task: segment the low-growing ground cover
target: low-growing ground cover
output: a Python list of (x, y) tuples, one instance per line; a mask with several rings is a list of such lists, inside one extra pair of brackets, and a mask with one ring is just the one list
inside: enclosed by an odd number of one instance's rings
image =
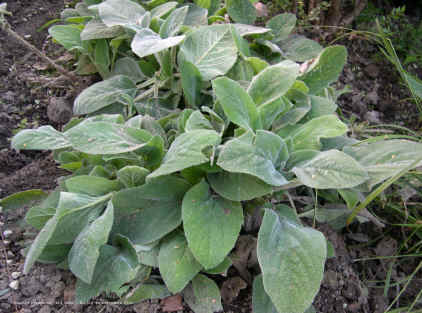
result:
[[(333, 275), (333, 271), (334, 272), (336, 276), (338, 273), (345, 275), (350, 282), (355, 282), (352, 284), (353, 283), (349, 284), (356, 287), (350, 287), (348, 286), (347, 288), (350, 293), (345, 292), (344, 294), (338, 295), (336, 297), (336, 307), (336, 311), (340, 311), (342, 306), (345, 302), (345, 296), (348, 300), (348, 296), (349, 297), (354, 299), (350, 301), (350, 304), (355, 304), (350, 308), (363, 307), (366, 305), (368, 305), (365, 300), (365, 295), (364, 291), (362, 291), (359, 280), (353, 270), (347, 262), (347, 260), (343, 265), (339, 265), (335, 263), (337, 262), (332, 262), (329, 260), (327, 264), (328, 269), (327, 273), (330, 273), (326, 275)], [(333, 298), (322, 294), (322, 296), (318, 298), (317, 297), (316, 304), (319, 304), (323, 307), (317, 309), (322, 312), (327, 311), (327, 312), (331, 309), (324, 309), (323, 305), (327, 305), (326, 300)], [(236, 87), (230, 82), (234, 79), (229, 80), (225, 80), (219, 79), (221, 80), (218, 80), (213, 84), (217, 87), (213, 88), (218, 92), (219, 84), (225, 86), (223, 85), (228, 83), (233, 85), (234, 87), (230, 86), (231, 90), (235, 90)], [(259, 126), (255, 126), (247, 124), (244, 124), (244, 119), (236, 119), (236, 117), (231, 117), (232, 121), (236, 124), (242, 124), (240, 125), (244, 127), (242, 128), (246, 128), (250, 127), (253, 128), (255, 127), (259, 129)], [(324, 288), (332, 288), (336, 286), (335, 279), (333, 279), (324, 282), (322, 291), (324, 291)], [(194, 121), (193, 117), (192, 120), (189, 124), (184, 125), (185, 128), (189, 126), (185, 126), (187, 125), (193, 125), (188, 127), (195, 127), (194, 124), (199, 125), (200, 129), (204, 124), (208, 123), (200, 116), (199, 117), (199, 121), (203, 121), (200, 123), (193, 123)], [(337, 240), (333, 240), (337, 250), (341, 251), (342, 247), (341, 246), (341, 239)], [(238, 305), (235, 303), (231, 308), (229, 303), (228, 306), (228, 310), (230, 310), (230, 307), (233, 312), (237, 312)], [(212, 180), (214, 179), (209, 177), (207, 178), (211, 185), (212, 186)], [(232, 268), (231, 275), (237, 276), (236, 271), (234, 271), (234, 273)], [(226, 189), (222, 190), (220, 190), (223, 196), (227, 197), (228, 196), (222, 193), (224, 193)], [(327, 229), (325, 232), (328, 236), (330, 238), (330, 233)], [(238, 192), (237, 197), (240, 197), (245, 196)], [(225, 111), (226, 115), (230, 115), (232, 113), (226, 113), (230, 110), (226, 110), (222, 110)], [(345, 310), (351, 310), (346, 306), (342, 308)], [(269, 180), (275, 178), (273, 177), (270, 178), (266, 177), (264, 178)], [(199, 187), (203, 187), (204, 186), (201, 182), (199, 186)], [(341, 260), (340, 254), (345, 252), (344, 251), (340, 253), (338, 258)], [(339, 283), (340, 285), (344, 285), (344, 281), (343, 279), (343, 283)], [(220, 100), (221, 103), (224, 103), (224, 100)], [(94, 137), (90, 137), (91, 138), (88, 138), (88, 144), (90, 139)], [(183, 74), (182, 76), (182, 86), (183, 84)], [(296, 195), (298, 196), (302, 196), (300, 193)], [(190, 178), (195, 180), (194, 176), (190, 176), (194, 178)], [(88, 311), (90, 309), (86, 307), (85, 307)], [(194, 131), (195, 128), (190, 129)], [(335, 289), (338, 289), (338, 284), (337, 286)], [(107, 308), (111, 310), (112, 307)], [(300, 146), (300, 143), (296, 144)], [(314, 178), (312, 176), (312, 174), (310, 178)], [(329, 279), (331, 277), (329, 277), (325, 279)], [(250, 293), (250, 289), (246, 289), (249, 291)], [(212, 187), (218, 189), (217, 188), (219, 187)], [(311, 201), (312, 202), (308, 202), (308, 204), (313, 202)], [(341, 278), (339, 281), (342, 282)], [(219, 285), (221, 286), (221, 281)], [(352, 289), (354, 288), (359, 288), (357, 289)], [(22, 143), (25, 144), (29, 144), (27, 143)], [(163, 172), (165, 169), (164, 167), (164, 170), (162, 169)], [(235, 200), (230, 200), (233, 201), (237, 201)], [(332, 234), (331, 234), (332, 237), (334, 235)], [(191, 101), (195, 101), (193, 100), (191, 99)], [(196, 258), (200, 258), (199, 256)], [(199, 114), (194, 113), (197, 115)], [(263, 134), (265, 133), (260, 132)], [(189, 119), (186, 120), (189, 121)], [(245, 306), (248, 307), (248, 305)], [(188, 101), (190, 100), (185, 100)], [(255, 100), (258, 101), (260, 100)], [(202, 261), (205, 262), (207, 261)], [(331, 271), (330, 269), (331, 266)]]

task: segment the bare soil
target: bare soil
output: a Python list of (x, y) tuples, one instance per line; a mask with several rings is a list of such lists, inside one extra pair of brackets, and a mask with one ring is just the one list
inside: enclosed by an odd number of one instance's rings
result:
[[(51, 190), (57, 185), (57, 180), (68, 173), (57, 168), (50, 154), (43, 152), (20, 152), (9, 149), (10, 138), (17, 130), (47, 124), (60, 128), (61, 124), (55, 123), (48, 119), (47, 110), (51, 98), (65, 95), (65, 89), (43, 87), (43, 83), (52, 74), (36, 56), (0, 31), (0, 198), (19, 191), (36, 188)], [(404, 278), (416, 268), (416, 260), (392, 265), (386, 261), (355, 262), (354, 259), (378, 255), (392, 255), (397, 244), (393, 238), (381, 236), (385, 230), (378, 229), (372, 224), (365, 224), (338, 233), (326, 225), (317, 226), (333, 244), (336, 256), (327, 260), (323, 283), (313, 305), (318, 312), (325, 313), (334, 312), (338, 313), (355, 312), (382, 313), (400, 290), (391, 288), (386, 297), (376, 281), (384, 280), (390, 267), (394, 279)], [(58, 269), (53, 265), (36, 265), (31, 273), (14, 278), (20, 283), (16, 291), (9, 287), (14, 272), (22, 273), (24, 260), (21, 251), (34, 237), (34, 230), (25, 225), (22, 220), (27, 208), (22, 208), (13, 212), (0, 214), (1, 233), (8, 228), (14, 233), (0, 242), (0, 312), (42, 313), (113, 312), (158, 313), (165, 310), (165, 301), (148, 301), (137, 305), (125, 306), (118, 304), (115, 299), (100, 297), (85, 305), (73, 304), (75, 279), (70, 272)], [(348, 116), (355, 116), (360, 122), (379, 123), (396, 123), (415, 129), (419, 128), (418, 112), (411, 101), (401, 101), (409, 96), (407, 90), (399, 84), (399, 79), (389, 64), (373, 62), (371, 57), (376, 49), (368, 43), (354, 41), (347, 43), (349, 51), (349, 62), (338, 86), (350, 85), (352, 92), (341, 97), (339, 103)], [(51, 43), (45, 30), (38, 32), (38, 28), (48, 21), (58, 16), (67, 1), (45, 0), (7, 0), (8, 8), (14, 15), (8, 19), (16, 31), (55, 60), (65, 53), (61, 48)], [(224, 303), (225, 313), (251, 313), (251, 289), (249, 285), (232, 301)], [(422, 287), (422, 280), (418, 276), (401, 298), (412, 301)], [(221, 287), (226, 279), (240, 276), (233, 268), (227, 278), (217, 282)], [(175, 312), (191, 312), (183, 302), (184, 309)]]

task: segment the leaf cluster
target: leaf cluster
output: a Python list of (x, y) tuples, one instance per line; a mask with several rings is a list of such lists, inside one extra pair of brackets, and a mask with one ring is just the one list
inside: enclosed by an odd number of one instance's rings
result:
[[(274, 17), (263, 27), (248, 25), (255, 21), (249, 1), (228, 1), (223, 8), (218, 1), (197, 1), (195, 5), (152, 0), (141, 5), (135, 1), (108, 0), (80, 3), (75, 9), (65, 10), (66, 21), (74, 24), (53, 26), (50, 31), (53, 37), (66, 48), (96, 55), (92, 62), (108, 78), (91, 86), (77, 97), (74, 104), (75, 117), (60, 132), (49, 126), (20, 131), (11, 141), (15, 149), (52, 150), (61, 167), (73, 173), (42, 202), (28, 211), (25, 221), (41, 231), (27, 252), (24, 272), (28, 272), (35, 262), (55, 263), (71, 270), (77, 278), (76, 301), (85, 302), (103, 292), (119, 294), (127, 304), (181, 292), (194, 312), (215, 312), (221, 310), (221, 297), (216, 283), (206, 275), (224, 274), (237, 261), (233, 250), (241, 233), (246, 211), (252, 207), (263, 219), (255, 242), (260, 272), (253, 282), (253, 312), (304, 312), (310, 306), (322, 279), (327, 250), (326, 240), (321, 233), (302, 224), (293, 208), (268, 201), (275, 192), (295, 186), (336, 190), (352, 209), (361, 195), (392, 176), (421, 156), (422, 144), (402, 140), (359, 142), (347, 136), (347, 126), (335, 115), (337, 91), (330, 85), (338, 79), (348, 56), (344, 47), (338, 46), (323, 48), (311, 40), (292, 34), (296, 21), (294, 15), (282, 14)], [(31, 197), (31, 191), (0, 200), (4, 208), (13, 208)], [(227, 23), (223, 17), (226, 11), (235, 23)], [(44, 197), (40, 191), (34, 191), (34, 197)], [(157, 267), (161, 276), (150, 274)]]

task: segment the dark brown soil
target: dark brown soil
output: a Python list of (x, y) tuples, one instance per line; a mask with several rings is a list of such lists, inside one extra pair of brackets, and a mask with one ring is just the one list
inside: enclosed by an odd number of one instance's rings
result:
[[(47, 117), (47, 107), (52, 96), (61, 96), (66, 92), (62, 89), (41, 87), (50, 72), (40, 69), (41, 60), (0, 31), (0, 138), (0, 198), (19, 191), (36, 188), (51, 190), (55, 188), (58, 178), (67, 173), (57, 168), (49, 153), (12, 151), (9, 147), (11, 136), (19, 129), (52, 123)], [(99, 298), (87, 305), (78, 305), (73, 303), (75, 278), (69, 272), (58, 269), (53, 265), (36, 265), (29, 275), (21, 275), (17, 278), (19, 285), (16, 291), (9, 287), (13, 272), (22, 272), (24, 259), (20, 252), (32, 239), (35, 233), (21, 222), (27, 207), (14, 211), (0, 214), (1, 233), (8, 228), (13, 231), (11, 236), (0, 242), (0, 312), (42, 313), (111, 312), (162, 313), (162, 304), (157, 300), (130, 306), (109, 303), (111, 299)], [(378, 240), (374, 245), (358, 246), (348, 232), (339, 233), (334, 231), (326, 224), (318, 227), (334, 245), (336, 257), (327, 260), (324, 279), (319, 293), (313, 303), (317, 312), (326, 313), (361, 312), (382, 313), (396, 295), (392, 291), (384, 298), (383, 289), (370, 282), (385, 279), (389, 264), (378, 261), (352, 262), (357, 258), (392, 253), (381, 249), (382, 244), (388, 247), (395, 243)], [(391, 66), (374, 62), (371, 57), (375, 52), (375, 48), (369, 44), (361, 45), (359, 40), (347, 43), (350, 55), (348, 64), (338, 86), (350, 85), (352, 93), (342, 96), (339, 101), (348, 116), (355, 115), (360, 122), (381, 123), (395, 122), (414, 129), (419, 127), (418, 113), (413, 103), (400, 100), (408, 97), (408, 92), (399, 84), (399, 80)], [(8, 19), (15, 30), (21, 35), (29, 35), (28, 40), (54, 58), (58, 58), (65, 51), (49, 42), (46, 31), (35, 31), (44, 23), (58, 16), (66, 1), (48, 0), (7, 0), (8, 8), (14, 15)], [(239, 291), (239, 296), (231, 303), (224, 303), (225, 313), (251, 313), (251, 287)], [(384, 232), (369, 224), (365, 226), (359, 226), (351, 232), (369, 238), (379, 237)], [(399, 279), (410, 274), (416, 266), (415, 261), (409, 261), (407, 267), (402, 264), (393, 266), (395, 278)], [(416, 279), (407, 292), (402, 296), (411, 302), (421, 289), (421, 280)], [(228, 276), (238, 276), (237, 271), (233, 269)], [(185, 304), (184, 310), (178, 312), (191, 313)], [(220, 288), (224, 281), (219, 281)], [(53, 123), (55, 127), (61, 126)]]

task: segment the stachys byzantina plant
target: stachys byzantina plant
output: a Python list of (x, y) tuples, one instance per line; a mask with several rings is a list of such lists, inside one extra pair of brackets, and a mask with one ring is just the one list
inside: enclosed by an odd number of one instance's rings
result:
[[(327, 243), (322, 233), (301, 223), (294, 209), (271, 198), (291, 188), (329, 189), (339, 193), (352, 208), (357, 203), (351, 201), (422, 157), (422, 145), (404, 140), (360, 142), (347, 137), (348, 127), (335, 115), (337, 91), (329, 86), (338, 79), (348, 55), (342, 46), (322, 47), (306, 38), (290, 34), (295, 24), (294, 16), (283, 14), (270, 19), (265, 28), (242, 24), (210, 24), (221, 21), (220, 16), (192, 4), (183, 5), (167, 2), (148, 10), (133, 1), (118, 1), (108, 0), (87, 8), (105, 31), (117, 26), (126, 34), (121, 43), (127, 53), (117, 61), (126, 65), (110, 70), (109, 78), (86, 89), (75, 100), (74, 113), (82, 117), (75, 118), (60, 132), (49, 126), (21, 131), (12, 139), (12, 146), (17, 149), (54, 150), (55, 157), (62, 167), (72, 172), (43, 202), (27, 211), (26, 221), (40, 231), (26, 254), (25, 270), (26, 274), (36, 261), (52, 263), (71, 270), (77, 278), (76, 297), (79, 302), (85, 302), (103, 292), (113, 292), (129, 303), (181, 293), (194, 312), (216, 312), (222, 309), (218, 286), (208, 275), (224, 274), (233, 265), (250, 282), (253, 274), (253, 309), (255, 313), (280, 312), (304, 312), (309, 308), (319, 288), (327, 255)], [(244, 231), (257, 245), (258, 271), (241, 268), (233, 250), (237, 241), (245, 240)], [(38, 191), (27, 191), (3, 199), (0, 204), (7, 209), (21, 204), (24, 199), (44, 196)], [(81, 35), (91, 26), (81, 24)]]

